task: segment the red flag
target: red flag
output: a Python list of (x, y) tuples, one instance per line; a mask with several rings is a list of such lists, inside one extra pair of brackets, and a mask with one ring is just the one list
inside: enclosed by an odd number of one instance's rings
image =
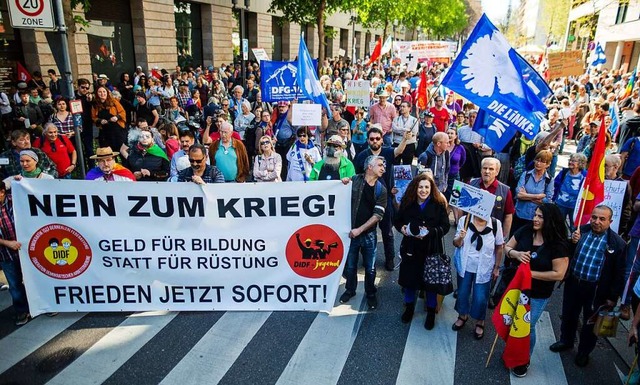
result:
[(28, 70), (19, 62), (17, 62), (17, 77), (18, 81), (25, 82), (29, 82), (32, 78)]
[(419, 110), (425, 110), (427, 107), (428, 98), (427, 91), (427, 87), (426, 70), (424, 67), (421, 75), (420, 82), (418, 86), (417, 95), (417, 101), (416, 103)]
[(163, 79), (163, 77), (162, 73), (158, 70), (154, 68), (151, 72), (153, 77), (155, 77), (157, 79)]
[(582, 195), (578, 203), (578, 213), (574, 223), (576, 227), (588, 223), (593, 209), (604, 200), (605, 159), (606, 135), (606, 129), (603, 118), (593, 151), (586, 178), (585, 177)]
[(366, 64), (367, 66), (376, 61), (377, 61), (381, 54), (382, 44), (382, 37), (380, 37), (380, 38), (376, 44), (369, 60)]
[(510, 369), (519, 366), (527, 364), (530, 359), (530, 304), (531, 276), (530, 264), (522, 264), (519, 266), (513, 279), (507, 288), (501, 300), (499, 305), (494, 311), (492, 318), (493, 323), (497, 333), (506, 343), (505, 349), (502, 356), (505, 366)]

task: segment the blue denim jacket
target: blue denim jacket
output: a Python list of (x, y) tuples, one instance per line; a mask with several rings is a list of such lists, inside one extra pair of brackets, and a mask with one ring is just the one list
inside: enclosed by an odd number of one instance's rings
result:
[[(545, 172), (545, 176), (538, 181), (535, 180), (535, 170), (531, 170), (522, 174), (516, 188), (516, 197), (520, 188), (524, 187), (527, 193), (532, 194), (537, 194), (544, 193), (545, 197), (542, 202), (546, 203), (551, 202), (554, 194), (554, 185), (549, 175)], [(538, 205), (530, 201), (517, 200), (515, 207), (516, 214), (520, 219), (532, 220), (534, 216), (537, 206)]]

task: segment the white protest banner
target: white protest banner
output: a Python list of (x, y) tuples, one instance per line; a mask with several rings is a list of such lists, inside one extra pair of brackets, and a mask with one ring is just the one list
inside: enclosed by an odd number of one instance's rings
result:
[(491, 217), (491, 213), (496, 200), (496, 196), (484, 190), (472, 186), (457, 180), (454, 183), (450, 200), (450, 205), (458, 208), (466, 212), (477, 216), (489, 221)]
[(23, 240), (20, 257), (31, 312), (34, 316), (46, 312), (184, 310), (298, 310), (331, 311), (349, 244), (351, 186), (337, 181), (307, 183), (221, 184), (201, 186), (191, 183), (129, 183), (24, 179), (12, 184), (17, 234), (17, 239)]
[(269, 60), (268, 54), (264, 48), (251, 48), (252, 52), (254, 55), (259, 64), (262, 60)]
[(393, 49), (396, 53), (396, 57), (400, 58), (402, 64), (406, 65), (408, 70), (413, 70), (417, 67), (418, 63), (426, 59), (443, 63), (449, 63), (455, 51), (455, 43), (444, 41), (395, 41), (393, 44)]
[(321, 126), (322, 110), (322, 106), (319, 104), (296, 103), (291, 105), (293, 109), (292, 114), (292, 124), (295, 126)]
[[(613, 231), (618, 232), (623, 206), (623, 201), (628, 182), (624, 181), (606, 180), (604, 182), (604, 199), (601, 204), (605, 205), (611, 208), (613, 212), (612, 222), (610, 226)], [(573, 221), (575, 224), (575, 219), (578, 213), (577, 212), (580, 201), (579, 199), (574, 210), (573, 217)], [(578, 197), (581, 197), (583, 193), (584, 182), (579, 190)]]
[(345, 80), (346, 104), (347, 106), (368, 107), (370, 106), (370, 95), (369, 91), (370, 87), (370, 80)]

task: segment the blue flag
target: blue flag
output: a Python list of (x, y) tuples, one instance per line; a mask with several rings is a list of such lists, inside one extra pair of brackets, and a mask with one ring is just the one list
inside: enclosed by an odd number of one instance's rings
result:
[[(260, 86), (262, 101), (267, 102), (290, 101), (296, 97), (300, 100), (308, 100), (301, 92), (297, 82), (297, 61), (277, 61), (261, 60), (260, 64), (261, 78)], [(317, 62), (315, 59), (312, 65), (316, 66)]]
[(509, 44), (506, 39), (489, 20), (486, 15), (483, 15), (443, 79), (442, 83), (489, 113), (503, 126), (509, 128), (500, 135), (508, 135), (510, 139), (515, 133), (514, 129), (521, 131), (529, 140), (537, 134), (540, 124), (547, 110), (542, 100), (552, 92), (544, 80)]
[(612, 122), (609, 128), (611, 135), (611, 137), (615, 140), (618, 133), (618, 130), (620, 126), (620, 124), (618, 116), (618, 110), (617, 106), (611, 105), (610, 108), (609, 113), (612, 120)]
[(602, 47), (599, 42), (598, 42), (596, 46), (593, 58), (593, 61), (591, 62), (591, 66), (596, 66), (599, 64), (605, 64), (607, 60), (606, 61), (606, 56), (604, 51)]
[(487, 111), (480, 109), (478, 112), (474, 125), (472, 129), (484, 138), (484, 143), (496, 152), (502, 152), (505, 147), (515, 134), (515, 129), (498, 117)]
[(304, 96), (311, 100), (316, 104), (320, 104), (326, 109), (328, 115), (331, 109), (329, 102), (321, 86), (316, 73), (316, 68), (314, 65), (302, 35), (300, 38), (297, 67), (297, 83)]

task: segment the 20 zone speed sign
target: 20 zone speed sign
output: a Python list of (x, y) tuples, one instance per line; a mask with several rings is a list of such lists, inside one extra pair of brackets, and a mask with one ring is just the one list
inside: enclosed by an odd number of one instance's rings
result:
[(11, 23), (14, 28), (46, 29), (53, 29), (55, 25), (53, 16), (52, 5), (52, 0), (7, 0), (11, 22)]

